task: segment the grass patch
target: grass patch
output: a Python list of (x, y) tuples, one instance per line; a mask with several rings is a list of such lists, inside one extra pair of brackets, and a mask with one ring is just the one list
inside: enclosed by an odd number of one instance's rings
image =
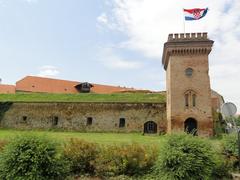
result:
[(128, 144), (132, 143), (147, 144), (161, 144), (161, 143), (164, 138), (164, 136), (153, 135), (151, 136), (145, 135), (144, 137), (142, 134), (138, 133), (90, 133), (70, 132), (65, 132), (45, 131), (36, 131), (38, 130), (30, 131), (25, 131), (9, 129), (0, 129), (0, 140), (9, 140), (19, 135), (25, 135), (23, 134), (33, 133), (34, 135), (45, 136), (55, 139), (60, 142), (64, 142), (71, 139), (72, 138), (77, 138), (85, 140), (91, 142), (95, 142), (101, 144)]
[(140, 102), (151, 103), (162, 103), (166, 102), (165, 95), (162, 93), (126, 93), (104, 94), (83, 93), (77, 94), (59, 94), (37, 93), (17, 93), (15, 94), (0, 94), (0, 102), (125, 102), (136, 103)]

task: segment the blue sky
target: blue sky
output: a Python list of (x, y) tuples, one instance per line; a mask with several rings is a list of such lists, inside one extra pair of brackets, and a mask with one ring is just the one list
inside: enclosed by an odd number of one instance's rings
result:
[(196, 32), (207, 31), (215, 43), (213, 50), (210, 56), (210, 75), (212, 88), (222, 94), (227, 101), (233, 101), (240, 109), (239, 78), (240, 61), (238, 53), (240, 46), (240, 0), (191, 0), (187, 1), (171, 0), (167, 1), (153, 0), (0, 0), (0, 77), (4, 83), (13, 84), (18, 80), (27, 75), (35, 75), (90, 82), (156, 90), (165, 90), (165, 75), (161, 63), (161, 59), (163, 44), (166, 40), (169, 33), (183, 32), (183, 8), (208, 7), (210, 10), (206, 17), (196, 22), (186, 22), (186, 32)]

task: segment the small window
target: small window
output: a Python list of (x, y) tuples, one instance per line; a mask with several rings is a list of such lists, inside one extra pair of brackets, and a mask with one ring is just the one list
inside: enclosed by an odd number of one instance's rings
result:
[(189, 77), (191, 77), (193, 73), (193, 69), (191, 68), (187, 68), (185, 71), (185, 75)]
[(197, 106), (196, 105), (196, 95), (194, 94), (192, 95), (192, 99), (193, 107)]
[(189, 105), (189, 94), (185, 94), (185, 106), (188, 107)]
[(26, 122), (27, 120), (27, 116), (23, 116), (22, 118), (23, 122)]
[(87, 126), (88, 126), (92, 125), (93, 119), (92, 117), (88, 117), (87, 120)]
[(125, 127), (125, 118), (120, 118), (119, 121), (119, 127), (121, 128)]
[(53, 119), (53, 125), (56, 126), (58, 125), (58, 120), (60, 119), (56, 116), (54, 116)]

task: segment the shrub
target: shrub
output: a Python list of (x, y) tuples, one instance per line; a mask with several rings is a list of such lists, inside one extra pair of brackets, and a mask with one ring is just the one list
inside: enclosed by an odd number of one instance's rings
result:
[(212, 179), (218, 180), (225, 179), (231, 179), (230, 173), (229, 173), (231, 169), (231, 165), (228, 162), (221, 154), (217, 154), (216, 158), (215, 159), (215, 165), (212, 172)]
[(230, 134), (224, 135), (222, 140), (223, 144), (223, 148), (224, 154), (226, 154), (228, 156), (236, 156), (237, 158), (238, 154), (238, 148), (237, 139), (237, 135), (236, 133), (232, 133)]
[(0, 151), (1, 153), (6, 145), (7, 145), (8, 141), (4, 140), (0, 140)]
[(225, 156), (226, 161), (228, 166), (229, 166), (233, 169), (231, 170), (237, 170), (238, 166), (239, 166), (238, 159), (238, 142), (237, 133), (232, 133), (230, 134), (224, 135), (222, 141), (223, 149), (223, 153)]
[(99, 152), (99, 148), (97, 144), (95, 143), (86, 142), (86, 141), (78, 139), (71, 139), (70, 142), (65, 145), (64, 150), (64, 156), (68, 161), (70, 164), (70, 170), (72, 174), (84, 174), (86, 173), (93, 174), (95, 170), (94, 163), (97, 156)]
[(167, 136), (166, 141), (162, 145), (161, 152), (157, 161), (154, 167), (154, 171), (156, 176), (162, 179), (174, 180), (189, 179), (187, 180), (194, 179), (207, 179), (211, 176), (214, 165), (215, 167), (214, 157), (214, 153), (211, 146), (207, 141), (194, 136), (182, 133), (184, 134), (174, 134)]
[(63, 179), (67, 171), (67, 164), (61, 158), (57, 152), (56, 145), (55, 143), (45, 137), (41, 137), (30, 135), (21, 136), (17, 137), (7, 144), (3, 151), (0, 155), (0, 178), (3, 179), (40, 179), (38, 180), (45, 179)]
[(128, 145), (121, 145), (119, 146), (115, 145), (102, 147), (102, 149), (101, 156), (99, 156), (96, 162), (96, 171), (98, 175), (105, 176), (129, 175), (140, 175), (144, 173), (149, 170), (153, 166), (157, 156), (157, 151), (156, 147), (151, 146), (149, 147), (137, 144), (130, 144)]

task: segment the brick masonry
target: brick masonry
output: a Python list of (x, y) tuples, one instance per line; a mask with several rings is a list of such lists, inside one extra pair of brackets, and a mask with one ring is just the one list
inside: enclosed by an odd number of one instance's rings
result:
[[(213, 135), (213, 128), (212, 107), (210, 83), (208, 72), (209, 68), (208, 61), (208, 55), (210, 52), (214, 41), (207, 39), (207, 33), (191, 33), (193, 34), (188, 33), (186, 34), (170, 34), (168, 40), (164, 45), (163, 62), (164, 67), (166, 71), (167, 93), (167, 128), (169, 133), (176, 131), (184, 131), (185, 126), (185, 122), (188, 118), (192, 118), (196, 120), (197, 124), (197, 130), (199, 135), (205, 136), (209, 136)], [(190, 102), (189, 106), (186, 106), (185, 99), (185, 94), (187, 91), (191, 91), (195, 93), (196, 97), (196, 106), (193, 106)], [(187, 76), (185, 72), (186, 68), (190, 68), (194, 71), (191, 76)]]

